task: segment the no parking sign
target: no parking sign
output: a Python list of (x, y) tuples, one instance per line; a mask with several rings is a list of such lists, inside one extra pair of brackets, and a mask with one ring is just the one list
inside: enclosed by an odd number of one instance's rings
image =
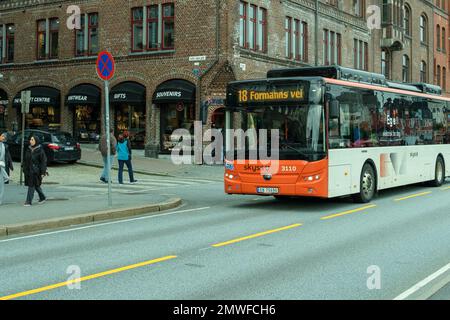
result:
[(105, 128), (107, 140), (107, 155), (108, 185), (108, 204), (111, 208), (112, 204), (112, 199), (111, 176), (111, 157), (109, 156), (111, 153), (111, 144), (110, 121), (109, 91), (109, 80), (114, 76), (115, 70), (115, 61), (112, 55), (107, 51), (101, 51), (98, 55), (96, 66), (97, 75), (104, 81), (105, 85)]

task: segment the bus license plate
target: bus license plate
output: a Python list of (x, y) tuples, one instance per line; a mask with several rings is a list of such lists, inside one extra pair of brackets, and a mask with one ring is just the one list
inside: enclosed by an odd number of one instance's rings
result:
[(278, 194), (279, 192), (279, 188), (274, 188), (262, 187), (258, 187), (257, 189), (257, 193), (262, 194)]

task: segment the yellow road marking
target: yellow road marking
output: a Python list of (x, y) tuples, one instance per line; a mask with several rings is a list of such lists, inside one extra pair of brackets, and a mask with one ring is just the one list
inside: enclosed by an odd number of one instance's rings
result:
[(328, 220), (334, 218), (339, 217), (350, 214), (363, 211), (368, 209), (376, 207), (377, 206), (373, 204), (367, 206), (351, 210), (340, 213), (327, 216), (321, 218), (321, 220)]
[(409, 199), (418, 197), (428, 195), (432, 193), (431, 191), (427, 192), (426, 192), (415, 194), (401, 198), (395, 199), (396, 202), (400, 201), (407, 200)]
[(142, 267), (177, 258), (177, 256), (168, 256), (164, 257), (131, 265), (107, 271), (75, 279), (36, 289), (18, 293), (10, 295), (4, 297), (0, 297), (0, 300), (9, 300), (18, 298), (39, 293), (63, 287), (68, 285), (90, 280), (129, 270)]
[(224, 242), (212, 245), (212, 247), (220, 247), (225, 246), (239, 242), (260, 237), (271, 234), (291, 229), (296, 228), (302, 226), (302, 224), (294, 224), (289, 226), (288, 226), (271, 230), (251, 235), (239, 238)]

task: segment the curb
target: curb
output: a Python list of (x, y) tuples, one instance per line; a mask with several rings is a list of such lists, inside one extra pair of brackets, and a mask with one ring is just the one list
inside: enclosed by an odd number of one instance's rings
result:
[[(136, 173), (146, 175), (158, 176), (169, 177), (176, 177), (169, 174), (170, 173), (162, 172), (152, 172), (140, 170), (133, 169), (133, 172)], [(104, 166), (96, 163), (80, 160), (76, 162), (78, 163), (76, 164), (92, 167), (102, 169), (103, 167)], [(118, 168), (113, 166), (112, 169), (113, 170), (118, 171)]]
[(27, 223), (0, 226), (0, 236), (7, 236), (53, 229), (97, 222), (101, 221), (131, 217), (144, 214), (156, 214), (162, 211), (177, 208), (182, 204), (182, 199), (178, 198), (173, 198), (160, 203), (143, 206), (127, 208), (100, 211), (84, 214), (45, 220)]

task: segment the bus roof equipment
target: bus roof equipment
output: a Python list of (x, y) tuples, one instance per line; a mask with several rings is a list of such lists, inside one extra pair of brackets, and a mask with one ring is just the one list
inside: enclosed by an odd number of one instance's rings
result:
[(267, 78), (305, 77), (321, 77), (347, 81), (363, 83), (397, 89), (421, 93), (437, 95), (442, 95), (442, 91), (441, 87), (435, 85), (424, 83), (404, 83), (389, 81), (386, 78), (383, 74), (373, 73), (365, 71), (348, 68), (336, 65), (331, 66), (309, 67), (291, 68), (275, 69), (268, 71)]
[(309, 67), (285, 69), (276, 69), (268, 71), (267, 76), (269, 78), (299, 77), (305, 77), (320, 76), (320, 77), (351, 81), (355, 82), (359, 82), (376, 85), (386, 85), (386, 79), (384, 75), (343, 67), (335, 65), (336, 66), (313, 67)]

